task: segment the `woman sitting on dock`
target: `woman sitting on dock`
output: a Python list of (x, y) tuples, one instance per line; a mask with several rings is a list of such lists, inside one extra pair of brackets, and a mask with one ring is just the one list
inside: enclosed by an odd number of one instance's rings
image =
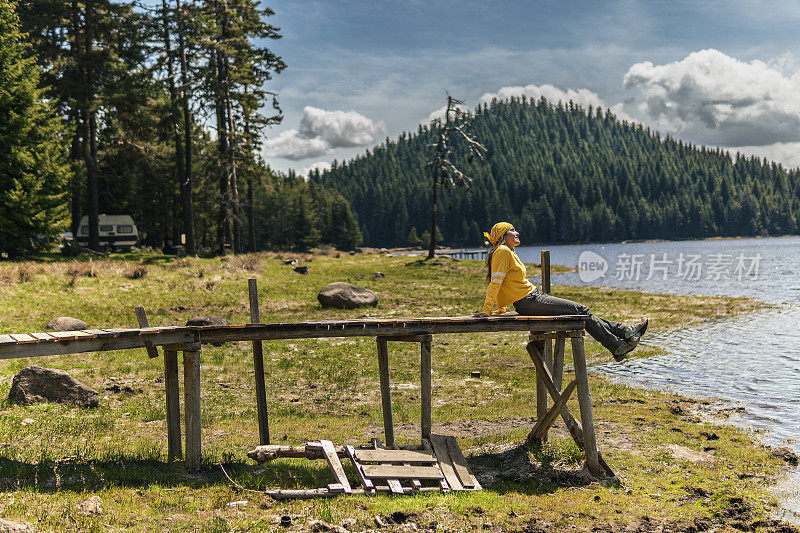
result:
[(518, 314), (530, 316), (583, 315), (587, 317), (585, 330), (611, 352), (616, 360), (621, 360), (637, 346), (648, 325), (648, 319), (644, 318), (633, 327), (600, 318), (592, 314), (587, 306), (576, 302), (542, 293), (526, 279), (526, 268), (513, 249), (520, 244), (519, 234), (509, 222), (501, 222), (494, 225), (490, 234), (484, 233), (493, 247), (487, 257), (487, 278), (488, 286), (483, 311), (472, 315), (478, 317), (485, 317), (491, 314), (496, 303), (499, 313), (504, 313), (508, 305), (512, 303)]

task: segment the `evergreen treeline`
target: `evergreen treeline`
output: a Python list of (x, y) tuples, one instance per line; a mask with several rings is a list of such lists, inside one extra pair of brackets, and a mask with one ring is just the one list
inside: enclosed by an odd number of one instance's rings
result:
[(212, 251), (253, 251), (268, 248), (303, 248), (326, 243), (349, 249), (360, 243), (360, 234), (348, 204), (341, 195), (291, 175), (273, 174), (260, 157), (260, 141), (266, 128), (282, 119), (276, 95), (268, 91), (268, 81), (287, 66), (263, 44), (282, 35), (267, 20), (274, 13), (254, 0), (162, 0), (143, 4), (134, 0), (29, 0), (25, 2), (0, 1), (0, 138), (4, 141), (0, 147), (0, 255), (15, 256), (47, 248), (59, 232), (69, 229), (76, 235), (82, 215), (89, 218), (89, 247), (99, 249), (96, 219), (100, 213), (133, 215), (143, 244), (159, 248), (185, 235), (187, 252)]
[[(473, 135), (487, 147), (487, 165), (467, 164), (465, 149), (453, 148), (463, 159), (455, 163), (461, 168), (469, 168), (471, 191), (457, 190), (445, 193), (437, 224), (447, 245), (477, 245), (483, 242), (482, 232), (500, 219), (514, 223), (526, 242), (558, 243), (661, 238), (665, 239), (792, 234), (797, 232), (800, 215), (800, 173), (757, 158), (699, 147), (660, 135), (639, 124), (620, 121), (608, 110), (577, 107), (571, 103), (554, 105), (545, 100), (531, 101), (524, 98), (479, 105), (473, 117)], [(350, 161), (335, 165), (328, 172), (312, 174), (313, 181), (341, 192), (356, 212), (366, 244), (377, 246), (405, 245), (425, 232), (430, 210), (431, 174), (425, 165), (434, 139), (431, 129), (421, 125), (415, 134), (403, 134)]]
[(39, 87), (40, 71), (30, 53), (30, 48), (21, 40), (20, 21), (11, 4), (0, 0), (0, 252), (15, 257), (32, 252), (43, 246), (52, 245), (54, 235), (50, 228), (63, 222), (67, 214), (65, 207), (66, 159), (63, 147), (63, 131), (51, 105), (44, 100), (43, 90)]

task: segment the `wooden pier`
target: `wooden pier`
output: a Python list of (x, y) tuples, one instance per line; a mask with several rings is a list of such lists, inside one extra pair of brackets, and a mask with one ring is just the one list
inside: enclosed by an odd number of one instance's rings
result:
[(487, 250), (451, 250), (449, 251), (437, 251), (435, 255), (443, 256), (447, 256), (451, 258), (464, 259), (477, 259), (484, 260), (487, 255)]
[[(149, 327), (144, 309), (136, 308), (140, 328), (91, 329), (79, 331), (0, 335), (0, 359), (5, 359), (144, 348), (150, 358), (163, 356), (165, 377), (168, 454), (170, 460), (183, 458), (188, 469), (198, 469), (202, 461), (200, 354), (203, 345), (230, 342), (252, 342), (260, 445), (270, 445), (262, 343), (271, 340), (339, 337), (374, 337), (376, 341), (386, 448), (396, 450), (389, 377), (389, 342), (411, 342), (420, 344), (421, 418), (421, 444), (431, 443), (433, 336), (444, 334), (523, 331), (529, 334), (526, 350), (535, 365), (537, 378), (537, 422), (530, 437), (546, 439), (548, 430), (560, 415), (579, 448), (584, 450), (589, 471), (596, 476), (614, 476), (597, 451), (584, 347), (584, 317), (577, 315), (555, 316), (526, 316), (512, 315), (371, 319), (260, 324), (256, 282), (252, 279), (249, 285), (251, 310), (250, 323), (226, 326), (191, 326)], [(566, 339), (570, 340), (576, 378), (561, 390)], [(181, 442), (179, 399), (179, 350), (182, 354), (184, 379), (185, 448)], [(565, 403), (576, 389), (580, 410), (580, 423), (573, 417)], [(549, 276), (543, 276), (543, 288), (549, 292)], [(548, 394), (553, 405), (548, 409)]]

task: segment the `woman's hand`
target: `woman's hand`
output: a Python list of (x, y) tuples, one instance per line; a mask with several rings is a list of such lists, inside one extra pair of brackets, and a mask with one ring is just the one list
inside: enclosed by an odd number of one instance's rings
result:
[(486, 317), (490, 316), (485, 313), (481, 312), (475, 312), (477, 313), (473, 313), (471, 316), (475, 318), (480, 318)]

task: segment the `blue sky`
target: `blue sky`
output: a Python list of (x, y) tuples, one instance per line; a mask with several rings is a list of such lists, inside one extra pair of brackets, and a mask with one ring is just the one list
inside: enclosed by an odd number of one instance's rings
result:
[(795, 167), (800, 160), (800, 109), (800, 70), (795, 58), (800, 58), (800, 3), (780, 1), (724, 2), (683, 1), (651, 2), (623, 1), (566, 2), (481, 1), (355, 1), (280, 0), (265, 3), (277, 13), (269, 21), (281, 28), (283, 39), (268, 44), (289, 66), (270, 83), (269, 89), (278, 92), (285, 117), (282, 125), (266, 131), (265, 158), (273, 168), (302, 170), (350, 158), (403, 131), (412, 131), (445, 103), (446, 91), (473, 107), (483, 98), (517, 94), (544, 95), (552, 99), (573, 97), (578, 103), (609, 106), (622, 118), (640, 121), (691, 142), (723, 146), (773, 158)]

